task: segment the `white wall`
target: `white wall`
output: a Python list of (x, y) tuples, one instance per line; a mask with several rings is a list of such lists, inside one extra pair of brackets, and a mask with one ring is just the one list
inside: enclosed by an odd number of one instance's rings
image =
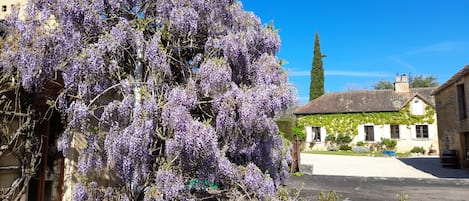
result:
[(310, 126), (305, 126), (306, 136), (306, 148), (309, 149), (311, 143), (314, 141), (315, 146), (314, 144), (313, 150), (327, 150), (327, 147), (325, 143), (325, 139), (327, 135), (325, 127), (320, 127), (320, 140), (319, 142), (313, 140), (315, 137), (316, 133), (313, 133), (312, 127), (318, 127), (320, 126), (314, 126), (308, 125)]
[(310, 126), (305, 126), (306, 134), (306, 143), (309, 143), (313, 141), (314, 137), (312, 131), (312, 127)]
[(417, 97), (414, 97), (409, 103), (410, 110), (411, 114), (416, 115), (424, 115), (425, 113), (425, 109), (426, 105), (424, 101)]
[[(414, 146), (422, 147), (428, 151), (431, 145), (435, 149), (439, 148), (438, 143), (437, 127), (436, 116), (435, 114), (433, 124), (420, 124), (423, 125), (428, 125), (428, 138), (416, 138), (416, 125), (399, 125), (399, 139), (395, 139), (398, 141), (397, 152), (407, 152), (411, 150)], [(361, 141), (365, 142), (365, 133), (364, 126), (373, 126), (374, 130), (374, 142), (381, 142), (382, 138), (391, 138), (390, 129), (390, 124), (382, 125), (376, 125), (370, 123), (359, 125), (357, 126), (358, 133), (350, 144), (353, 146), (358, 142)], [(409, 109), (412, 114), (417, 115), (423, 115), (425, 112), (425, 108), (427, 104), (419, 98), (415, 96), (409, 103)], [(312, 150), (327, 150), (327, 146), (324, 142), (327, 134), (325, 127), (321, 127), (321, 142), (316, 142)], [(307, 138), (307, 142), (310, 142), (314, 139), (312, 132), (311, 125), (306, 127)], [(307, 145), (309, 148), (309, 143)], [(310, 138), (307, 137), (310, 135)]]

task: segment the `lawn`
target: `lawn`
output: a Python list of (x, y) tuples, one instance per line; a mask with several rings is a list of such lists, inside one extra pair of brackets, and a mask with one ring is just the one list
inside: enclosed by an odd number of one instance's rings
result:
[[(387, 155), (385, 155), (381, 152), (376, 152), (362, 153), (358, 153), (350, 151), (340, 151), (342, 150), (336, 151), (313, 151), (309, 150), (311, 151), (303, 151), (302, 153), (321, 154), (332, 155), (336, 155), (355, 156), (370, 156), (383, 157), (387, 157)], [(396, 153), (397, 157), (407, 157), (411, 154), (407, 153)]]

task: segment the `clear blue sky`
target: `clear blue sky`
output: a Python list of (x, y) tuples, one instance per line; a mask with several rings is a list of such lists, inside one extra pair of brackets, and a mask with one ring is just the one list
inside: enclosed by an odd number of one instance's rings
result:
[(395, 73), (432, 75), (437, 76), (440, 85), (469, 62), (469, 0), (397, 0), (389, 1), (367, 0), (325, 0), (321, 1), (311, 0), (288, 1), (282, 0), (242, 0), (245, 10), (252, 11), (261, 18), (263, 24), (273, 21), (276, 28), (280, 30), (280, 35), (282, 42), (278, 57), (289, 62), (284, 66), (289, 72), (289, 80), (297, 87), (300, 104), (308, 103), (309, 95), (310, 73), (313, 53), (314, 39), (315, 32), (319, 32), (322, 53), (328, 55), (323, 60), (325, 71), (325, 92), (332, 92), (362, 89), (371, 89), (373, 83), (382, 79), (394, 81)]

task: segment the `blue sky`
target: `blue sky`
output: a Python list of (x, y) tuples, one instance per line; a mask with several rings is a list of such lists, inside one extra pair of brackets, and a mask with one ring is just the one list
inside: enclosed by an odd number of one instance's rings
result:
[(319, 32), (322, 53), (328, 55), (323, 60), (325, 71), (325, 92), (331, 92), (366, 89), (371, 89), (373, 84), (382, 79), (393, 81), (396, 73), (403, 73), (415, 75), (435, 75), (441, 85), (456, 72), (469, 63), (469, 0), (400, 0), (386, 1), (364, 0), (327, 0), (322, 1), (310, 0), (289, 1), (281, 0), (242, 0), (245, 10), (252, 11), (261, 18), (262, 23), (273, 22), (276, 28), (280, 30), (280, 35), (282, 42), (278, 57), (289, 62), (284, 66), (289, 72), (289, 79), (297, 88), (300, 105), (308, 102), (309, 92), (310, 74), (313, 52), (315, 32)]

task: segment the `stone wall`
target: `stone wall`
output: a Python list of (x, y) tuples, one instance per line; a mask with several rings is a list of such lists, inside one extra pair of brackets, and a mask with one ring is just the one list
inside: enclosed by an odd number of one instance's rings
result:
[(468, 100), (469, 96), (469, 74), (464, 77), (453, 84), (442, 90), (437, 94), (435, 96), (437, 117), (438, 121), (438, 129), (440, 152), (444, 150), (451, 149), (456, 150), (460, 167), (465, 168), (469, 167), (469, 163), (466, 159), (468, 146), (466, 144), (467, 132), (469, 132), (469, 119), (461, 120), (459, 116), (458, 99), (456, 86), (459, 84), (464, 84), (466, 101), (466, 109), (469, 108), (469, 104)]

